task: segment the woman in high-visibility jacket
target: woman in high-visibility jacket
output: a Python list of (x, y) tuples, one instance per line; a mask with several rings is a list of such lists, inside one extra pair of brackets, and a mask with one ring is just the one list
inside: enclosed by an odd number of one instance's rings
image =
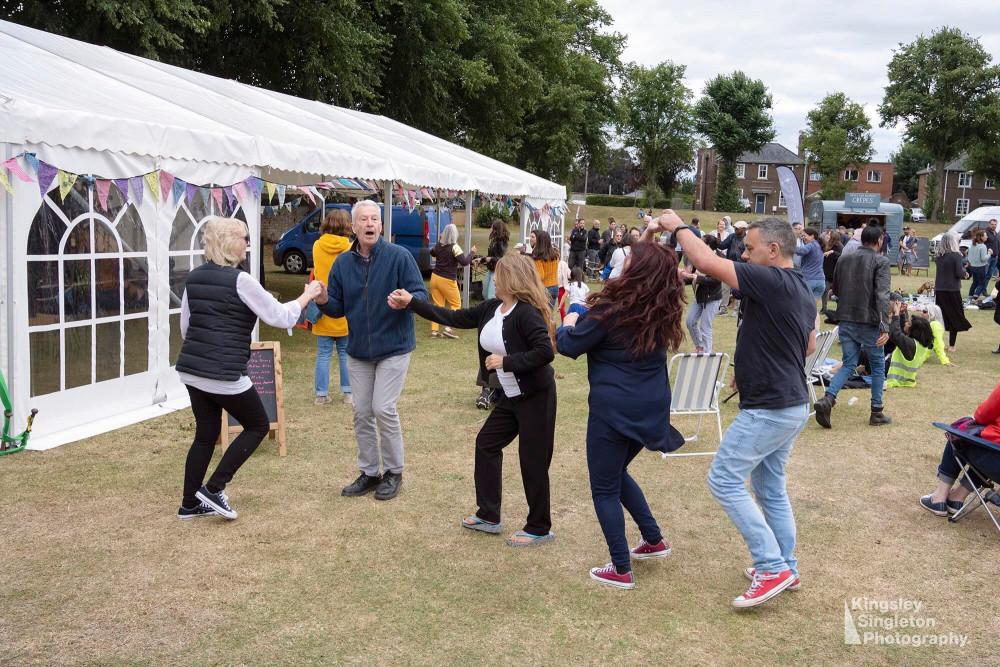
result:
[(887, 371), (885, 387), (911, 387), (916, 385), (916, 372), (928, 357), (934, 344), (934, 333), (930, 323), (926, 318), (916, 315), (910, 317), (905, 325), (901, 328), (899, 322), (899, 315), (905, 304), (894, 300), (890, 306), (892, 313), (890, 324), (889, 339), (895, 346)]

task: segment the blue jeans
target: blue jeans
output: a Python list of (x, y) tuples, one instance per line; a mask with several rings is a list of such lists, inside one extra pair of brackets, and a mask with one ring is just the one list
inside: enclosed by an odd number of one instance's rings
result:
[(987, 282), (994, 277), (996, 273), (998, 264), (998, 257), (990, 257), (988, 265)]
[[(798, 577), (797, 561), (794, 555), (796, 530), (793, 512), (787, 495), (785, 469), (795, 439), (807, 423), (810, 405), (806, 404), (783, 409), (753, 409), (741, 411), (726, 431), (709, 471), (707, 486), (740, 532), (750, 551), (757, 571), (776, 573), (789, 569)], [(745, 486), (748, 475), (754, 498)]]
[(625, 530), (623, 507), (629, 512), (647, 543), (658, 544), (663, 537), (641, 489), (627, 471), (628, 464), (645, 448), (641, 443), (617, 433), (603, 421), (591, 415), (588, 419), (586, 442), (587, 459), (592, 496), (596, 513), (606, 540), (613, 563), (618, 569), (631, 570), (631, 560)]
[(826, 283), (825, 279), (817, 279), (815, 280), (806, 280), (806, 282), (812, 292), (814, 298), (821, 299), (826, 289)]
[(988, 276), (989, 265), (976, 267), (970, 266), (969, 270), (972, 280), (969, 292), (969, 297), (974, 298), (980, 295), (985, 296), (987, 292)]
[(343, 394), (351, 394), (351, 390), (347, 365), (347, 349), (348, 336), (336, 337), (317, 335), (317, 353), (315, 371), (315, 396), (327, 396), (329, 391), (330, 371), (330, 366), (334, 345), (336, 344), (339, 365), (340, 389)]
[(558, 293), (559, 289), (558, 284), (554, 286), (548, 287), (546, 289), (550, 297), (550, 307), (554, 306), (557, 302), (558, 298)]
[(494, 271), (487, 270), (484, 279), (484, 299), (491, 299), (495, 297), (494, 277), (495, 273)]
[(885, 376), (884, 348), (875, 344), (880, 334), (878, 326), (874, 325), (841, 321), (839, 325), (839, 338), (842, 349), (842, 365), (826, 390), (826, 394), (835, 397), (847, 380), (856, 371), (861, 349), (864, 348), (871, 366), (872, 379), (871, 388), (871, 407), (880, 409), (883, 407), (882, 398)]

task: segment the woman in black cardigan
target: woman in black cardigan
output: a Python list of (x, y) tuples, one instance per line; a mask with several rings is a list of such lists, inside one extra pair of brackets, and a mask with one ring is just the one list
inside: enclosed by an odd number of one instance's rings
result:
[(942, 235), (935, 252), (936, 275), (935, 284), (935, 303), (942, 311), (945, 329), (949, 332), (949, 345), (946, 350), (954, 353), (958, 333), (969, 330), (971, 326), (964, 314), (964, 306), (961, 295), (962, 280), (968, 277), (959, 247), (959, 236), (952, 232), (947, 232)]
[(462, 520), (463, 527), (493, 534), (503, 532), (500, 520), (502, 469), (502, 451), (515, 437), (519, 438), (519, 458), (523, 484), (529, 510), (525, 527), (506, 541), (510, 546), (527, 546), (552, 541), (548, 471), (553, 452), (556, 408), (556, 387), (551, 363), (554, 358), (554, 334), (549, 296), (530, 257), (513, 253), (498, 260), (494, 281), (496, 296), (474, 307), (452, 311), (412, 297), (406, 290), (397, 290), (388, 296), (389, 305), (396, 309), (409, 308), (421, 316), (444, 325), (462, 329), (478, 329), (480, 371), (483, 377), (495, 370), (502, 387), (502, 395), (477, 436), (475, 458), (475, 480), (478, 512)]

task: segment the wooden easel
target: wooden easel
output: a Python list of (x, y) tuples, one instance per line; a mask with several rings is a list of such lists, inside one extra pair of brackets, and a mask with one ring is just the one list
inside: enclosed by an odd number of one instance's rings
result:
[[(277, 437), (279, 453), (281, 457), (287, 456), (285, 422), (283, 404), (282, 375), (280, 349), (280, 343), (274, 341), (252, 342), (249, 349), (254, 350), (269, 349), (273, 351), (274, 365), (274, 385), (277, 417), (277, 421), (271, 422), (268, 436), (272, 441)], [(222, 427), (219, 440), (223, 448), (224, 453), (230, 443), (230, 436), (243, 430), (242, 425), (229, 425), (229, 414), (223, 409), (222, 416)]]

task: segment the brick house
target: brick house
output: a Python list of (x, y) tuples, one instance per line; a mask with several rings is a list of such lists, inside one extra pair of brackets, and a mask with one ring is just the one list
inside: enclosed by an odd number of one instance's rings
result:
[[(853, 193), (876, 193), (880, 195), (881, 201), (886, 202), (892, 197), (892, 186), (894, 174), (894, 165), (890, 162), (873, 162), (859, 168), (855, 165), (849, 165), (840, 176), (840, 182), (847, 182), (851, 184), (847, 191)], [(815, 194), (821, 189), (823, 183), (819, 173), (811, 166), (806, 188), (806, 197), (812, 199), (818, 199), (819, 195)]]
[[(964, 164), (965, 156), (946, 165), (944, 178), (945, 186), (942, 208), (946, 218), (950, 221), (957, 221), (969, 212), (981, 206), (1000, 205), (1000, 194), (997, 189), (996, 182), (966, 170)], [(922, 208), (925, 201), (927, 176), (933, 169), (929, 167), (917, 172), (919, 179), (917, 202)], [(924, 214), (929, 215), (930, 211), (924, 209)]]
[[(774, 213), (782, 215), (787, 213), (776, 172), (777, 166), (789, 166), (794, 172), (798, 183), (802, 184), (805, 162), (796, 153), (777, 143), (769, 143), (759, 152), (742, 154), (736, 164), (738, 189), (741, 197), (749, 200), (752, 211), (760, 213)], [(714, 148), (698, 149), (697, 159), (695, 199), (693, 209), (712, 210), (714, 206), (714, 197), (718, 176), (718, 158)]]

